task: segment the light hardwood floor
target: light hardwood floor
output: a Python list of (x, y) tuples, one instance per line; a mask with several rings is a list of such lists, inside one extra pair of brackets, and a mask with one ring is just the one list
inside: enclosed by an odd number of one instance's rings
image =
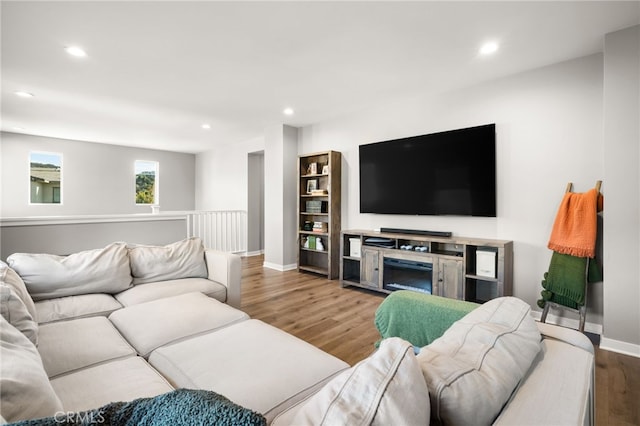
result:
[[(243, 270), (242, 309), (252, 317), (263, 321), (288, 332), (353, 365), (370, 354), (379, 335), (373, 323), (375, 311), (385, 295), (354, 288), (342, 288), (337, 280), (331, 281), (316, 275), (299, 273), (295, 271), (280, 272), (262, 267), (263, 256), (243, 257)], [(596, 348), (596, 425), (640, 425), (640, 359), (606, 351)]]

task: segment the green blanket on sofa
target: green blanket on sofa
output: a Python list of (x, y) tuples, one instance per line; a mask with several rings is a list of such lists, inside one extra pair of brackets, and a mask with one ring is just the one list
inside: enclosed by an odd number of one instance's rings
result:
[(13, 424), (23, 426), (46, 426), (69, 425), (85, 426), (89, 425), (114, 426), (172, 426), (201, 425), (232, 426), (266, 426), (266, 420), (262, 415), (238, 405), (223, 396), (211, 391), (201, 390), (179, 389), (174, 391), (151, 398), (141, 398), (128, 402), (114, 402), (93, 410), (77, 413), (58, 413), (53, 417), (24, 421)]
[(440, 336), (455, 322), (480, 305), (475, 303), (452, 299), (409, 291), (401, 290), (393, 293), (386, 297), (376, 311), (374, 322), (383, 339), (390, 337), (399, 337), (410, 342), (415, 346), (422, 347), (427, 345)]

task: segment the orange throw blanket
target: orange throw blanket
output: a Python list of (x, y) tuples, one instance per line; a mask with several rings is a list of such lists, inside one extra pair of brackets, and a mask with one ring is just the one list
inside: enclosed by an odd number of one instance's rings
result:
[(602, 210), (602, 197), (595, 188), (583, 193), (566, 192), (557, 213), (548, 245), (548, 249), (564, 254), (580, 257), (595, 257), (595, 252), (597, 229), (597, 212)]

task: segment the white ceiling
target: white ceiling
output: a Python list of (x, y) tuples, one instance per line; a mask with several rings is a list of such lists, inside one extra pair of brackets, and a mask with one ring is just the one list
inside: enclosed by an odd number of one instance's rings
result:
[[(2, 131), (187, 152), (199, 152), (261, 136), (265, 127), (275, 123), (304, 126), (406, 96), (444, 91), (602, 51), (604, 34), (640, 23), (640, 1), (530, 2), (417, 2), (321, 2), (170, 2), (166, 1), (54, 2), (2, 1), (2, 77)], [(478, 48), (486, 40), (498, 40), (501, 49), (492, 57), (479, 57)], [(89, 54), (84, 60), (67, 55), (63, 47), (81, 45)], [(33, 92), (33, 99), (17, 98), (15, 91)], [(285, 106), (295, 109), (293, 117), (281, 114)], [(200, 127), (204, 122), (212, 126), (208, 131)]]

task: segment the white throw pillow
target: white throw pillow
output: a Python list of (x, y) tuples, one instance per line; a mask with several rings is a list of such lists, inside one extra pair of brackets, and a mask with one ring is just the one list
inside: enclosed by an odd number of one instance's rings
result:
[(19, 298), (13, 288), (0, 282), (0, 314), (12, 325), (26, 336), (34, 345), (38, 345), (38, 325), (36, 321), (29, 312), (21, 298)]
[(0, 261), (0, 281), (13, 288), (17, 295), (24, 303), (29, 313), (35, 321), (37, 318), (37, 311), (33, 300), (26, 287), (24, 282), (17, 273), (4, 262)]
[(207, 278), (208, 274), (204, 254), (205, 250), (202, 242), (198, 237), (193, 237), (164, 246), (150, 246), (140, 245), (129, 248), (129, 254), (134, 284), (138, 284), (186, 278)]
[(0, 374), (0, 413), (3, 418), (10, 422), (35, 418), (50, 417), (63, 410), (60, 400), (54, 391), (46, 375), (39, 353), (33, 344), (19, 331), (0, 316)]
[[(349, 369), (343, 372), (329, 382), (318, 392), (290, 409), (296, 412), (290, 424), (319, 425), (428, 425), (430, 416), (429, 396), (427, 388), (411, 344), (399, 338), (384, 339), (377, 352)], [(277, 417), (273, 424), (280, 424)], [(290, 422), (281, 418), (280, 422)]]
[(10, 255), (7, 260), (9, 264), (21, 277), (34, 300), (41, 300), (74, 295), (97, 293), (117, 293), (131, 287), (131, 275), (126, 243), (113, 243), (104, 248), (84, 251), (64, 256), (45, 254), (18, 253)]
[(513, 297), (502, 297), (485, 303), (452, 325), (442, 336), (423, 348), (417, 357), (427, 383), (431, 400), (431, 416), (434, 421), (447, 425), (469, 424), (482, 425), (491, 424), (499, 414), (515, 388), (528, 371), (533, 360), (541, 348), (541, 337), (535, 322), (530, 315), (530, 306), (521, 300)]

